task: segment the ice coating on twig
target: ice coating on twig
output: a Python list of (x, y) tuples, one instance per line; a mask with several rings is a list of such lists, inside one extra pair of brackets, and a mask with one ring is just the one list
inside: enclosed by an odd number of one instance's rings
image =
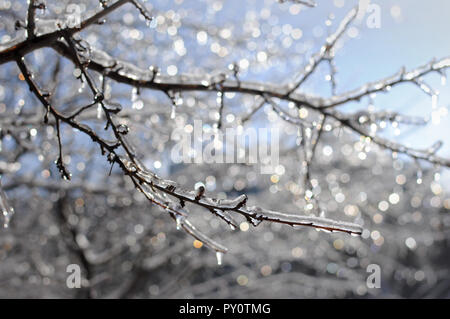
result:
[(254, 218), (261, 219), (274, 222), (278, 222), (288, 224), (292, 226), (310, 226), (321, 229), (332, 231), (337, 231), (350, 233), (355, 234), (361, 234), (363, 229), (360, 225), (353, 223), (338, 221), (322, 217), (314, 216), (291, 215), (263, 209), (255, 206), (247, 208), (250, 212), (254, 212)]

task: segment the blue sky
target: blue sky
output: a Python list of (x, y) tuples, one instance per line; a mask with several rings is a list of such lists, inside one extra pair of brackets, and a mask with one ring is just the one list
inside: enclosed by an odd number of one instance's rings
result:
[[(448, 33), (450, 29), (450, 1), (442, 0), (425, 1), (415, 0), (372, 0), (371, 3), (379, 5), (381, 9), (380, 29), (368, 28), (365, 22), (366, 16), (358, 27), (359, 31), (357, 38), (346, 41), (345, 45), (338, 53), (336, 60), (339, 71), (338, 78), (340, 91), (357, 87), (367, 81), (373, 81), (390, 75), (398, 71), (401, 66), (405, 66), (407, 70), (424, 64), (434, 58), (438, 59), (450, 56), (450, 43)], [(393, 88), (389, 93), (378, 95), (374, 104), (380, 108), (386, 108), (412, 115), (431, 115), (431, 98), (412, 84), (406, 84)], [(445, 143), (439, 154), (450, 158), (450, 116), (442, 117), (438, 125), (430, 124), (425, 127), (411, 127), (394, 139), (416, 147), (425, 147), (440, 139)], [(354, 0), (327, 0), (319, 2), (318, 8), (310, 11), (318, 10), (314, 14), (325, 16), (332, 8), (338, 20), (353, 6), (359, 2)], [(441, 75), (434, 74), (425, 77), (424, 80), (440, 92), (439, 105), (448, 108), (450, 101), (450, 83), (444, 86), (441, 85)], [(450, 174), (448, 168), (442, 172), (448, 186), (450, 181)]]

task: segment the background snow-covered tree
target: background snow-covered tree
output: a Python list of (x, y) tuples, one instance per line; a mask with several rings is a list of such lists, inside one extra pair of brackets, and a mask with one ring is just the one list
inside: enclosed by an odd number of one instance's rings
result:
[[(2, 297), (251, 297), (448, 297), (450, 283), (448, 258), (450, 201), (443, 180), (450, 163), (440, 152), (446, 136), (437, 134), (425, 147), (402, 142), (405, 129), (447, 122), (444, 93), (448, 58), (433, 59), (420, 66), (409, 66), (360, 85), (340, 85), (339, 57), (358, 53), (344, 50), (363, 28), (358, 2), (325, 1), (314, 8), (314, 2), (278, 1), (45, 1), (0, 1), (0, 107), (3, 228), (0, 233), (0, 280)], [(203, 131), (217, 133), (229, 128), (265, 127), (281, 129), (279, 164), (272, 175), (260, 174), (259, 164), (175, 164), (170, 153), (179, 139), (177, 130), (191, 131), (195, 120), (203, 120)], [(395, 91), (429, 96), (419, 115), (408, 108), (392, 108), (386, 103), (399, 103)], [(83, 274), (82, 290), (66, 288), (66, 266), (79, 263)], [(382, 289), (366, 288), (367, 265), (378, 264), (382, 270)], [(306, 18), (316, 12), (315, 21)]]

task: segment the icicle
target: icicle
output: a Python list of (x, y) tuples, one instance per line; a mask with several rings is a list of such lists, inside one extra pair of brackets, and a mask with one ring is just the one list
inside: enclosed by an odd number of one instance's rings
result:
[(171, 93), (167, 93), (172, 102), (172, 104), (171, 119), (174, 119), (176, 116), (176, 108), (181, 105), (183, 104), (183, 100), (178, 91), (178, 95), (176, 92), (175, 94)]
[(216, 253), (217, 263), (219, 266), (222, 265), (223, 257), (223, 253), (218, 251)]
[(437, 109), (438, 99), (438, 94), (433, 94), (431, 98), (432, 98), (432, 107), (433, 111), (435, 109)]
[(441, 79), (441, 85), (444, 86), (445, 86), (447, 82), (447, 78), (445, 74), (442, 74)]
[(79, 93), (82, 93), (84, 90), (85, 86), (85, 82), (81, 82), (81, 84), (78, 90)]
[(296, 145), (299, 146), (300, 146), (302, 138), (301, 128), (299, 126), (298, 128), (296, 141)]
[(135, 86), (132, 90), (131, 96), (131, 100), (132, 102), (136, 102), (138, 98), (138, 90)]
[(97, 118), (100, 119), (102, 118), (102, 106), (99, 102), (98, 104), (97, 111)]
[(174, 104), (172, 104), (172, 108), (170, 117), (171, 119), (175, 119), (176, 115), (176, 105)]
[(167, 96), (169, 97), (172, 102), (172, 111), (170, 114), (170, 118), (173, 120), (176, 116), (176, 109), (179, 105), (183, 104), (183, 98), (178, 94), (180, 93), (175, 92), (175, 95), (174, 93), (169, 91), (170, 92), (166, 92)]
[(177, 230), (181, 230), (182, 224), (182, 222), (184, 218), (182, 215), (176, 215), (176, 228)]
[(221, 106), (223, 98), (223, 93), (220, 91), (218, 91), (217, 94), (216, 102), (219, 107)]
[(146, 25), (150, 28), (156, 28), (157, 26), (157, 19), (153, 19), (151, 20), (146, 20)]
[(308, 127), (307, 129), (306, 127), (305, 134), (308, 139), (311, 138), (312, 134), (312, 132), (311, 128)]
[(3, 227), (8, 229), (10, 221), (14, 213), (14, 210), (12, 206), (8, 203), (8, 199), (1, 185), (1, 177), (0, 180), (0, 207), (2, 212), (3, 220)]

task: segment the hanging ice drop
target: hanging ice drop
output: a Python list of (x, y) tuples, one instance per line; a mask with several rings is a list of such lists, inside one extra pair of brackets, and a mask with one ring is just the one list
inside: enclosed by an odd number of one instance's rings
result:
[(172, 109), (170, 117), (171, 119), (175, 119), (176, 115), (176, 108), (175, 103), (173, 106), (172, 104)]
[(78, 90), (79, 93), (82, 93), (84, 90), (85, 86), (85, 82), (82, 82)]
[(223, 253), (218, 251), (216, 253), (217, 264), (220, 265), (218, 266), (222, 265), (223, 255)]
[(220, 107), (222, 103), (223, 97), (223, 93), (219, 91), (218, 93), (217, 91), (217, 95), (216, 102), (218, 105)]
[(100, 119), (102, 118), (102, 106), (99, 102), (97, 108), (97, 118)]
[(438, 100), (438, 96), (437, 94), (433, 94), (432, 97), (432, 109), (436, 109), (437, 108)]
[(132, 90), (131, 97), (131, 101), (134, 102), (137, 100), (138, 96), (138, 91), (136, 87), (135, 86)]
[(177, 230), (181, 230), (182, 225), (182, 221), (183, 217), (184, 216), (178, 215), (176, 217), (176, 228)]

